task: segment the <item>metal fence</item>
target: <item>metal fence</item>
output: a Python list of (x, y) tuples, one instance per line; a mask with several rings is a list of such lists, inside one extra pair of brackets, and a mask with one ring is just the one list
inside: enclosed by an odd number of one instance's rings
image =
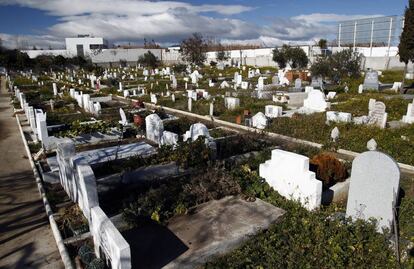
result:
[(338, 26), (337, 44), (340, 48), (342, 46), (353, 47), (377, 47), (381, 46), (385, 47), (396, 46), (399, 44), (400, 36), (403, 28), (404, 18), (400, 16), (390, 16), (386, 17), (378, 17), (355, 20), (340, 22)]

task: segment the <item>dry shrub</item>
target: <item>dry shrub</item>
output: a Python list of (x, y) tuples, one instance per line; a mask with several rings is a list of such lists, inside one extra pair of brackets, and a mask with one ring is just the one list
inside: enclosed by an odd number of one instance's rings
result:
[(323, 187), (329, 187), (333, 185), (338, 182), (342, 182), (346, 179), (348, 175), (347, 170), (344, 164), (339, 161), (338, 159), (331, 155), (326, 153), (320, 153), (322, 154), (315, 155), (310, 161), (312, 171), (316, 172), (316, 177), (323, 182)]
[(238, 183), (227, 173), (223, 171), (216, 169), (212, 169), (196, 176), (194, 176), (189, 184), (184, 185), (183, 190), (183, 194), (185, 194), (187, 202), (188, 200), (193, 201), (190, 203), (200, 204), (212, 200), (218, 200), (230, 195), (237, 195), (241, 193), (241, 189)]

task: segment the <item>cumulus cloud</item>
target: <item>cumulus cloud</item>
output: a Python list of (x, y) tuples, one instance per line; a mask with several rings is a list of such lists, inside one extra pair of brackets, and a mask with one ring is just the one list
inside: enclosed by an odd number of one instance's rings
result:
[[(266, 25), (257, 25), (251, 22), (239, 19), (235, 19), (233, 15), (251, 11), (253, 7), (242, 5), (224, 5), (218, 4), (198, 5), (177, 1), (122, 0), (0, 0), (0, 5), (16, 5), (40, 10), (57, 17), (59, 22), (43, 30), (45, 35), (25, 37), (30, 45), (42, 46), (47, 42), (51, 42), (53, 47), (57, 46), (59, 38), (63, 43), (63, 38), (83, 34), (87, 34), (103, 37), (113, 42), (122, 41), (136, 41), (141, 42), (145, 38), (149, 40), (153, 39), (162, 44), (176, 43), (194, 32), (199, 32), (206, 36), (221, 39), (225, 42), (246, 42), (271, 46), (279, 45), (287, 42), (292, 43), (306, 43), (313, 40), (335, 34), (336, 28), (332, 22), (367, 17), (362, 15), (320, 14), (322, 13), (304, 14), (289, 18), (275, 18)], [(7, 36), (2, 39), (12, 40), (13, 37)], [(4, 43), (12, 45), (13, 41), (7, 41)]]

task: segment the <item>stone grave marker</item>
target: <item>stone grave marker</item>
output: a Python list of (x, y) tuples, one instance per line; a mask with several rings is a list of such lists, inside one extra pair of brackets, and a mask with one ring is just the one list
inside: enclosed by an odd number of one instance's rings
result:
[(164, 129), (163, 123), (159, 116), (156, 114), (151, 114), (145, 118), (146, 126), (146, 137), (147, 139), (156, 143), (159, 144), (161, 143), (161, 139), (163, 135)]
[(383, 153), (376, 151), (368, 151), (357, 156), (352, 163), (352, 170), (349, 191), (346, 214), (354, 219), (362, 219), (367, 220), (370, 218), (374, 218), (378, 220), (378, 231), (381, 232), (383, 228), (392, 228), (394, 217), (394, 213), (393, 209), (396, 204), (399, 190), (400, 172), (398, 165), (391, 157)]
[(266, 105), (265, 108), (265, 116), (271, 118), (276, 118), (282, 116), (282, 114), (283, 108), (280, 106), (270, 105)]
[(376, 142), (373, 138), (371, 139), (367, 142), (367, 149), (371, 151), (373, 151), (377, 149), (377, 144)]
[(384, 103), (376, 101), (374, 107), (373, 105), (373, 109), (369, 112), (369, 118), (370, 116), (369, 123), (370, 124), (376, 125), (381, 128), (385, 128), (386, 126), (387, 118), (387, 114), (385, 111), (386, 107)]
[(331, 131), (331, 138), (333, 142), (336, 142), (339, 137), (340, 133), (339, 129), (336, 127)]
[(325, 111), (328, 107), (328, 103), (325, 101), (325, 97), (323, 93), (319, 90), (313, 90), (308, 93), (308, 97), (304, 100), (304, 108), (307, 109), (317, 112), (321, 112)]
[(123, 126), (128, 125), (128, 121), (125, 113), (123, 109), (121, 108), (120, 107), (119, 111), (121, 119), (122, 120), (118, 122), (123, 125)]
[(271, 159), (259, 165), (259, 175), (267, 181), (267, 183), (283, 196), (288, 199), (298, 200), (301, 204), (309, 210), (312, 210), (319, 207), (321, 203), (322, 189), (322, 182), (316, 179), (316, 176), (314, 172), (309, 171), (309, 158), (301, 155), (277, 149), (272, 151)]
[(299, 78), (298, 77), (295, 81), (295, 89), (298, 90), (302, 88), (302, 80)]
[(267, 120), (266, 116), (261, 112), (259, 112), (253, 116), (252, 119), (252, 127), (259, 129), (265, 129), (267, 126), (268, 121)]
[(366, 90), (370, 89), (371, 90), (379, 90), (379, 83), (378, 76), (378, 72), (376, 71), (371, 70), (371, 71), (366, 72), (365, 78), (364, 80), (363, 89)]
[(403, 116), (402, 121), (406, 123), (410, 124), (414, 123), (414, 102), (409, 104), (408, 103), (407, 112), (405, 116)]

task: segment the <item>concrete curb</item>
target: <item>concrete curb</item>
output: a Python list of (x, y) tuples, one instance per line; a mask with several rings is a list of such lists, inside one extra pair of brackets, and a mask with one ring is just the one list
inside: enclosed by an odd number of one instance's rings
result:
[[(290, 137), (270, 132), (258, 130), (258, 129), (237, 124), (217, 119), (213, 117), (208, 116), (204, 116), (189, 112), (166, 107), (144, 102), (145, 106), (152, 109), (157, 108), (161, 108), (169, 112), (176, 113), (182, 115), (200, 119), (201, 120), (217, 123), (223, 125), (227, 127), (250, 132), (266, 134), (268, 136), (285, 140), (291, 142), (300, 144), (314, 147), (319, 149), (324, 146), (321, 144), (305, 140)], [(360, 153), (355, 152), (343, 149), (338, 149), (337, 152), (347, 156), (353, 158), (357, 157)], [(400, 169), (404, 169), (410, 172), (414, 172), (414, 166), (398, 162)], [(127, 100), (136, 101), (137, 100), (132, 99)], [(127, 99), (122, 97), (120, 98)]]
[(53, 212), (47, 199), (45, 190), (44, 189), (36, 167), (34, 163), (29, 149), (28, 144), (25, 138), (23, 130), (21, 126), (19, 117), (20, 116), (16, 115), (16, 119), (21, 136), (32, 168), (38, 188), (41, 197), (44, 205), (55, 240), (63, 263), (66, 269), (74, 269), (71, 260), (60, 233), (56, 222), (54, 218)]

